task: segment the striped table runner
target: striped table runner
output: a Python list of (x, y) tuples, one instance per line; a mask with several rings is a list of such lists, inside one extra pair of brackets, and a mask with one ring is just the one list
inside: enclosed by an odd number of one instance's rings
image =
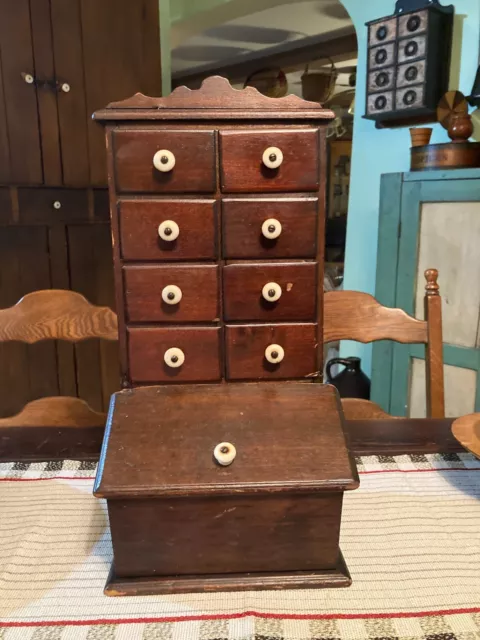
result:
[(31, 464), (19, 463), (0, 463), (0, 640), (437, 640), (478, 640), (480, 636), (480, 461), (467, 454), (362, 457), (357, 460), (361, 479), (361, 489), (346, 494), (341, 539), (341, 545), (354, 582), (350, 589), (312, 590), (118, 598), (106, 598), (102, 592), (111, 560), (111, 546), (105, 504), (91, 496), (96, 464), (70, 461)]

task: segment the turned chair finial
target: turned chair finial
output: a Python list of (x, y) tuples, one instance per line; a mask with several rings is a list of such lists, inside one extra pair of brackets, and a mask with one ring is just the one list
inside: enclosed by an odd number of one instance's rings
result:
[(425, 291), (427, 296), (435, 296), (439, 295), (439, 286), (437, 282), (438, 276), (438, 269), (427, 269), (424, 273), (427, 282), (425, 287)]

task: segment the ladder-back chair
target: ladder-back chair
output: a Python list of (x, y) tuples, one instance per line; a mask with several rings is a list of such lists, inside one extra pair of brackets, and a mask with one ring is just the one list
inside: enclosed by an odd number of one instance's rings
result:
[[(334, 291), (326, 292), (324, 298), (324, 343), (341, 340), (351, 340), (365, 343), (387, 339), (402, 343), (422, 343), (426, 345), (426, 395), (427, 417), (440, 418), (445, 417), (444, 396), (444, 379), (443, 368), (441, 299), (437, 282), (438, 270), (428, 268), (425, 272), (426, 283), (424, 302), (425, 320), (419, 320), (410, 316), (401, 309), (384, 307), (372, 295), (354, 291)], [(375, 403), (367, 400), (351, 398), (343, 398), (342, 404), (346, 420), (392, 418)]]
[[(42, 398), (28, 402), (17, 415), (0, 419), (0, 459), (49, 459), (75, 454), (75, 443), (81, 450), (82, 440), (87, 438), (85, 455), (92, 448), (92, 456), (98, 455), (98, 448), (106, 421), (106, 414), (94, 410), (84, 401), (76, 397), (56, 396)], [(39, 290), (26, 295), (12, 307), (0, 310), (0, 342), (18, 341), (30, 344), (43, 340), (63, 340), (75, 342), (92, 338), (98, 338), (113, 341), (118, 340), (117, 316), (110, 308), (93, 305), (78, 293), (67, 290)]]

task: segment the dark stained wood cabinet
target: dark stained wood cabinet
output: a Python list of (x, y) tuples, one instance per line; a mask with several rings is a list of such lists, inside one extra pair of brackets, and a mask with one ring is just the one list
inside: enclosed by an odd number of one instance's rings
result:
[(106, 124), (112, 223), (123, 386), (164, 383), (253, 380), (316, 379), (322, 369), (322, 327), (325, 196), (325, 130), (334, 113), (294, 96), (276, 100), (265, 97), (252, 88), (236, 92), (223, 77), (205, 79), (200, 90), (177, 89), (167, 98), (149, 98), (143, 95), (112, 104), (94, 116)]
[[(80, 292), (93, 303), (115, 307), (111, 240), (107, 185), (107, 167), (103, 128), (91, 118), (93, 112), (112, 100), (124, 98), (138, 91), (161, 94), (158, 0), (0, 0), (0, 308), (8, 307), (33, 290), (49, 288), (67, 288)], [(87, 340), (74, 346), (67, 343), (43, 343), (35, 345), (3, 344), (0, 348), (2, 383), (0, 387), (0, 417), (18, 412), (26, 402), (47, 395), (79, 395), (97, 410), (106, 410), (111, 393), (119, 387), (118, 344)]]
[[(107, 498), (114, 556), (114, 562), (105, 590), (106, 595), (139, 595), (203, 591), (344, 587), (352, 583), (339, 548), (340, 524), (344, 491), (359, 487), (356, 467), (347, 450), (343, 431), (339, 397), (332, 386), (284, 382), (276, 384), (257, 383), (213, 385), (165, 385), (124, 390), (113, 395), (111, 412), (94, 491), (97, 497)], [(228, 462), (219, 456), (228, 450)]]

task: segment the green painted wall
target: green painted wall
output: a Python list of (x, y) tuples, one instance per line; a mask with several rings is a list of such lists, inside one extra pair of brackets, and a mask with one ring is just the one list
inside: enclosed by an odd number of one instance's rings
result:
[[(383, 173), (409, 171), (409, 158), (410, 138), (408, 128), (376, 130), (374, 122), (361, 118), (364, 113), (366, 78), (366, 44), (367, 30), (365, 22), (393, 13), (395, 5), (394, 1), (376, 0), (341, 0), (349, 13), (357, 31), (359, 51), (353, 142), (344, 285), (346, 289), (365, 291), (374, 294), (375, 287), (380, 178)], [(478, 64), (480, 33), (480, 0), (455, 0), (454, 43), (450, 79), (450, 88), (459, 90), (468, 95), (471, 89)], [(342, 356), (355, 355), (362, 357), (364, 370), (371, 371), (371, 345), (344, 342), (341, 349)], [(432, 139), (433, 143), (448, 141), (448, 137), (441, 125), (435, 124)]]

